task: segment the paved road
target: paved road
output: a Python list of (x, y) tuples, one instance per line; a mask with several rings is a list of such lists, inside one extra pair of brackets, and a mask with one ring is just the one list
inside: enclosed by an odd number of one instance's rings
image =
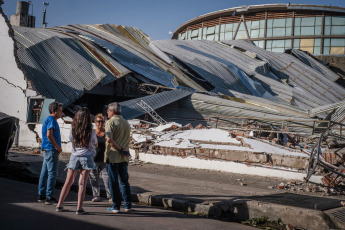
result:
[[(165, 229), (163, 230), (173, 229), (255, 229), (254, 228), (236, 223), (225, 222), (189, 215), (167, 210), (137, 205), (133, 207), (134, 211), (129, 214), (125, 213), (113, 214), (105, 211), (110, 204), (106, 202), (95, 203), (91, 202), (86, 202), (84, 206), (89, 215), (79, 216), (75, 214), (77, 194), (73, 192), (70, 193), (64, 205), (67, 211), (59, 213), (55, 211), (55, 206), (41, 204), (36, 202), (37, 192), (37, 185), (12, 180), (3, 178), (0, 178), (0, 215), (1, 219), (0, 226), (1, 229), (33, 229), (37, 230), (42, 229), (47, 229), (52, 230), (57, 229), (61, 230), (74, 229), (72, 230), (100, 229), (104, 230), (111, 229)], [(87, 196), (86, 200), (90, 200), (91, 196)], [(56, 193), (60, 193), (59, 189)]]

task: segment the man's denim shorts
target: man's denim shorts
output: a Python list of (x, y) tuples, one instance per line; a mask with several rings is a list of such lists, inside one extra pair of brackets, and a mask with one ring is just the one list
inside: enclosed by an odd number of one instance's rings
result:
[(91, 170), (97, 168), (94, 162), (94, 158), (93, 154), (86, 156), (76, 156), (72, 154), (71, 154), (69, 162), (66, 167), (67, 168), (74, 170), (81, 170), (79, 169)]

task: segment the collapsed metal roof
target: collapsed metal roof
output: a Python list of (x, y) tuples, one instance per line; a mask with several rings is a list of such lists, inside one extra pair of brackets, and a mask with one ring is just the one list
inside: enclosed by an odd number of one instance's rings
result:
[[(82, 96), (87, 90), (91, 90), (96, 86), (108, 84), (128, 74), (135, 78), (140, 82), (177, 89), (158, 94), (123, 102), (125, 117), (129, 119), (144, 114), (136, 104), (141, 98), (155, 109), (177, 101), (189, 101), (187, 110), (178, 110), (173, 114), (177, 117), (189, 116), (186, 111), (196, 110), (199, 116), (221, 114), (229, 116), (255, 118), (261, 119), (274, 125), (278, 124), (277, 120), (306, 119), (302, 126), (293, 130), (309, 133), (313, 121), (310, 117), (317, 115), (324, 117), (322, 106), (341, 102), (345, 95), (345, 89), (336, 83), (337, 75), (311, 57), (298, 50), (292, 50), (293, 55), (270, 52), (257, 47), (251, 43), (241, 40), (221, 42), (207, 41), (178, 41), (174, 40), (150, 42), (149, 38), (139, 29), (113, 25), (67, 25), (69, 26), (36, 29), (19, 27), (14, 27), (19, 59), (28, 79), (32, 81), (37, 91), (46, 97), (53, 98), (67, 106)], [(186, 98), (195, 90), (205, 94), (195, 94)], [(230, 118), (233, 123), (238, 118)]]
[(192, 94), (195, 90), (187, 89), (174, 89), (176, 90), (167, 91), (163, 92), (153, 95), (146, 96), (141, 98), (134, 99), (120, 103), (122, 108), (122, 116), (126, 119), (133, 119), (144, 114), (145, 114), (145, 112), (138, 104), (138, 102), (142, 100), (147, 104), (154, 110), (162, 107), (178, 100)]

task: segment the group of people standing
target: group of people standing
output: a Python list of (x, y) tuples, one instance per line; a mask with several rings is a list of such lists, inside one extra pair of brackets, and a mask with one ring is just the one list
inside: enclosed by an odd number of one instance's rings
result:
[(73, 119), (70, 139), (72, 146), (70, 160), (66, 167), (68, 169), (66, 179), (58, 201), (53, 197), (58, 171), (58, 167), (59, 155), (62, 151), (61, 146), (61, 136), (59, 126), (56, 120), (63, 116), (62, 108), (62, 104), (54, 102), (49, 105), (50, 116), (45, 119), (42, 128), (42, 143), (43, 161), (38, 188), (38, 202), (57, 205), (55, 210), (59, 212), (64, 210), (63, 204), (79, 171), (79, 178), (78, 201), (76, 214), (86, 214), (83, 208), (83, 204), (85, 196), (87, 181), (90, 175), (90, 181), (94, 197), (91, 201), (96, 202), (101, 201), (100, 192), (100, 172), (105, 186), (107, 197), (114, 205), (106, 210), (119, 214), (122, 198), (124, 201), (124, 212), (131, 212), (132, 205), (131, 198), (131, 191), (128, 179), (128, 166), (129, 158), (122, 151), (128, 151), (130, 138), (130, 126), (126, 120), (121, 116), (121, 105), (115, 102), (108, 105), (107, 115), (109, 119), (106, 123), (103, 114), (97, 114), (95, 117), (96, 130), (93, 130), (91, 114), (87, 108), (82, 108), (78, 110)]

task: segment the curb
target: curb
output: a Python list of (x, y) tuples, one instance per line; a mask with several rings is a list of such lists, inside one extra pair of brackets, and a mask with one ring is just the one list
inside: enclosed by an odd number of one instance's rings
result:
[(256, 201), (248, 199), (244, 199), (230, 200), (208, 204), (199, 204), (190, 202), (187, 200), (183, 200), (169, 197), (148, 192), (144, 193), (133, 193), (132, 198), (133, 202), (137, 202), (145, 205), (162, 207), (182, 212), (195, 213), (202, 216), (229, 219), (235, 221), (244, 221), (253, 218), (257, 218), (265, 216), (271, 221), (273, 221), (280, 218), (284, 224), (290, 224), (295, 227), (306, 229), (311, 229), (320, 230), (336, 228), (336, 225), (328, 215), (322, 211), (283, 205), (271, 203)]

